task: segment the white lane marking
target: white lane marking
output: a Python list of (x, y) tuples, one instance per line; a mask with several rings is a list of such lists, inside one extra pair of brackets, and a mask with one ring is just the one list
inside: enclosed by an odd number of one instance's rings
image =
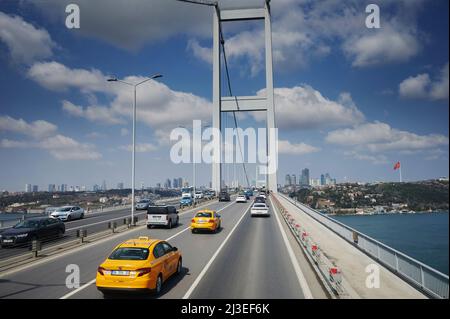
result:
[[(88, 282), (82, 286), (59, 298), (61, 299), (65, 299), (69, 298), (74, 295), (83, 290), (89, 286), (95, 283), (96, 279), (94, 277), (94, 279)], [(173, 235), (163, 240), (168, 241), (178, 236), (187, 230), (190, 229), (190, 226), (189, 226), (180, 231)], [(235, 202), (231, 202), (231, 203), (216, 211), (218, 212), (222, 211), (232, 205)], [(189, 212), (184, 212), (187, 213)]]
[(305, 299), (313, 299), (311, 291), (308, 285), (305, 277), (300, 267), (293, 251), (292, 247), (289, 242), (286, 234), (282, 226), (280, 219), (271, 199), (269, 199), (271, 203), (271, 207), (275, 208), (274, 209), (274, 214), (276, 218), (281, 234), (289, 255), (290, 259), (295, 271), (299, 283), (304, 295)]
[(95, 283), (96, 279), (95, 277), (93, 280), (92, 280), (80, 287), (61, 297), (60, 299), (67, 299), (74, 295), (74, 294), (78, 293), (88, 287), (94, 283)]
[[(93, 246), (95, 246), (111, 240), (111, 237), (106, 237), (104, 238), (89, 244), (82, 246), (77, 247), (69, 250), (50, 257), (47, 257), (41, 260), (24, 265), (24, 266), (2, 272), (0, 274), (0, 278), (2, 278), (16, 273), (22, 271), (24, 271), (30, 268), (36, 267), (49, 262), (78, 252)], [(198, 207), (188, 210), (182, 214), (186, 214), (214, 203), (218, 203), (217, 201), (212, 203), (208, 203)], [(117, 233), (118, 237), (126, 237), (123, 235), (129, 234), (129, 231), (124, 233)], [(142, 226), (140, 226), (130, 231), (133, 233), (139, 231)]]
[(247, 209), (244, 212), (244, 213), (222, 243), (216, 251), (215, 253), (203, 269), (199, 275), (186, 293), (183, 297), (183, 299), (187, 299), (189, 298), (204, 276), (225, 245), (235, 230), (239, 225), (248, 212), (251, 206), (250, 204)]

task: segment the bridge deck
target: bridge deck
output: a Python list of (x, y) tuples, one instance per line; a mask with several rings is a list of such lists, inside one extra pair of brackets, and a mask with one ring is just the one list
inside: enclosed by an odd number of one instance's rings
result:
[[(349, 286), (348, 292), (351, 298), (386, 299), (393, 299), (397, 298), (402, 299), (422, 299), (427, 297), (413, 287), (355, 247), (351, 244), (321, 224), (305, 213), (282, 196), (276, 195), (281, 203), (295, 219), (310, 235), (314, 241), (334, 264), (341, 269), (344, 280)], [(371, 264), (378, 264), (380, 271), (380, 288), (373, 288), (371, 289), (366, 287), (366, 279), (368, 275), (365, 268)]]

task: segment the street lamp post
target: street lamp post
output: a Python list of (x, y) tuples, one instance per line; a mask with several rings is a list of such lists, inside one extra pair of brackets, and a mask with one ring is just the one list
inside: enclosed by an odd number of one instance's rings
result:
[(156, 74), (136, 84), (127, 82), (116, 78), (110, 78), (106, 80), (109, 82), (119, 82), (133, 87), (133, 92), (134, 96), (133, 101), (133, 109), (132, 132), (132, 192), (131, 213), (131, 225), (135, 227), (135, 221), (134, 217), (135, 209), (135, 167), (136, 137), (136, 110), (137, 106), (136, 99), (137, 95), (136, 92), (138, 86), (153, 79), (162, 77), (162, 74)]
[[(193, 149), (193, 203), (195, 207), (196, 201), (196, 196), (195, 198), (196, 190), (196, 168), (194, 154), (195, 150), (194, 148), (194, 144), (192, 145)], [(206, 125), (201, 127), (202, 129), (211, 127), (210, 125)], [(189, 129), (184, 126), (178, 126), (181, 128), (187, 129), (187, 130)], [(194, 137), (193, 140), (194, 142)]]

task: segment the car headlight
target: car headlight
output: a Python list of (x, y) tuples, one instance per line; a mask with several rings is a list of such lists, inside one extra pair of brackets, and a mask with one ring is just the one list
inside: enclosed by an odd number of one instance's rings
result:
[(25, 234), (19, 234), (15, 236), (18, 238), (24, 238), (28, 236), (28, 233), (23, 233)]

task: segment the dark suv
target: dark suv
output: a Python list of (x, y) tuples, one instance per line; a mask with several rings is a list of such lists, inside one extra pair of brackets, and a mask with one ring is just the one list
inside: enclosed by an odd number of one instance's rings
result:
[(224, 201), (229, 201), (231, 200), (230, 198), (230, 194), (229, 196), (228, 192), (224, 191), (221, 191), (219, 195), (219, 202)]
[(34, 240), (46, 240), (63, 237), (65, 230), (65, 226), (63, 222), (55, 218), (47, 217), (37, 217), (35, 218), (31, 218), (20, 222), (14, 226), (0, 233), (0, 244), (2, 247), (7, 246), (17, 246), (21, 245), (25, 246)]

